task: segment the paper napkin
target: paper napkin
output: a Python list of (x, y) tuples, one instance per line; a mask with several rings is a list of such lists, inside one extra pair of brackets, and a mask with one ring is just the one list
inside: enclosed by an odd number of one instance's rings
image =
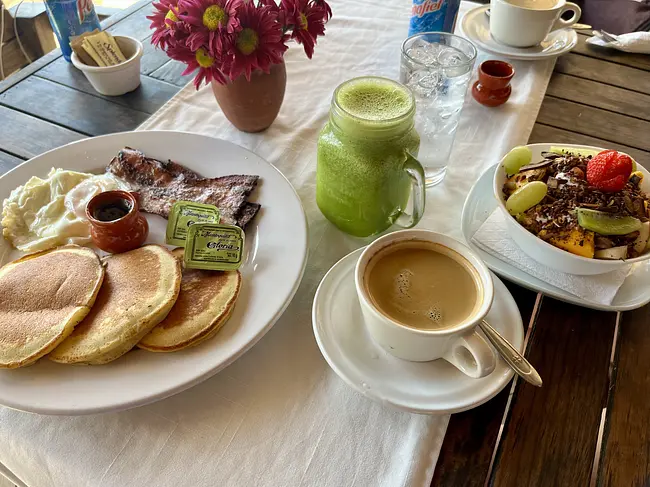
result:
[(603, 47), (611, 47), (625, 52), (650, 54), (650, 32), (635, 32), (616, 36), (616, 41), (609, 42), (600, 36), (595, 35), (587, 39), (587, 43)]
[(497, 208), (482, 225), (472, 238), (472, 242), (489, 254), (545, 282), (585, 300), (604, 305), (610, 305), (619, 289), (630, 272), (631, 266), (607, 273), (590, 276), (583, 276), (564, 273), (541, 264), (524, 253), (510, 237), (503, 212)]

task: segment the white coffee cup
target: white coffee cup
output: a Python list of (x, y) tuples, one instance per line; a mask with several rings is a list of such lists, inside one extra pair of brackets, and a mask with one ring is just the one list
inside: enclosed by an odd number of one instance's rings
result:
[[(486, 315), (490, 309), (493, 299), (493, 284), (490, 273), (485, 264), (464, 245), (449, 237), (426, 230), (404, 230), (388, 234), (376, 240), (365, 249), (356, 265), (355, 274), (356, 287), (365, 324), (374, 341), (391, 354), (401, 359), (420, 362), (444, 359), (472, 378), (484, 377), (494, 370), (496, 363), (496, 352), (477, 331), (478, 324)], [(369, 297), (364, 281), (370, 260), (378, 252), (389, 246), (402, 242), (414, 240), (436, 243), (454, 251), (462, 256), (474, 269), (482, 288), (472, 315), (461, 323), (452, 327), (431, 330), (419, 329), (406, 326), (388, 317), (376, 308)]]
[[(530, 47), (540, 44), (552, 30), (570, 27), (578, 21), (581, 15), (581, 8), (574, 3), (563, 0), (491, 0), (489, 25), (492, 37), (497, 41), (508, 46), (519, 47)], [(561, 19), (561, 15), (568, 11), (573, 11), (573, 16), (568, 20)]]

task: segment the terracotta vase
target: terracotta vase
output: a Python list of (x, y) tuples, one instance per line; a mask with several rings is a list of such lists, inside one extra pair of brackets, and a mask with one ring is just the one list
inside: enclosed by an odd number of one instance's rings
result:
[(476, 101), (488, 107), (495, 107), (501, 105), (507, 101), (511, 94), (512, 89), (510, 85), (510, 82), (515, 73), (513, 66), (506, 62), (497, 60), (489, 60), (484, 62), (479, 66), (478, 73), (478, 81), (475, 82), (472, 88), (472, 94)]
[(252, 73), (250, 82), (243, 75), (225, 85), (212, 81), (211, 85), (215, 98), (228, 120), (238, 129), (245, 132), (259, 132), (268, 128), (277, 117), (283, 101), (286, 85), (286, 71), (284, 62), (271, 66), (269, 74), (258, 71)]

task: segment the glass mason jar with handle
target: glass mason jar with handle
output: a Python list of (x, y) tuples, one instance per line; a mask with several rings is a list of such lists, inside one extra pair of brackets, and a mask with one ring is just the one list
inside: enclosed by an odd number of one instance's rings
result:
[[(318, 153), (316, 197), (318, 206), (327, 219), (343, 231), (354, 236), (365, 237), (380, 233), (394, 224), (407, 228), (413, 227), (421, 219), (425, 204), (424, 171), (421, 164), (414, 158), (418, 153), (420, 138), (414, 127), (415, 101), (412, 93), (403, 85), (390, 79), (377, 77), (361, 77), (346, 81), (335, 90), (331, 105), (329, 121), (321, 131), (318, 142)], [(411, 214), (406, 212), (410, 196), (412, 196)]]

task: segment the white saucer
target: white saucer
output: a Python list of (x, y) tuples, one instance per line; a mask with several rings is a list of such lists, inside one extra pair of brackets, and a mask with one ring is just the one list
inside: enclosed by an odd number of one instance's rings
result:
[(489, 19), (486, 13), (490, 6), (480, 6), (469, 11), (462, 19), (461, 28), (466, 37), (476, 43), (478, 47), (487, 52), (519, 60), (538, 60), (556, 57), (569, 51), (577, 44), (577, 34), (574, 29), (559, 29), (551, 32), (539, 46), (527, 48), (519, 48), (507, 46), (494, 40), (490, 34), (489, 25)]
[[(363, 249), (359, 249), (345, 257), (332, 267), (321, 282), (315, 296), (312, 313), (313, 330), (321, 353), (335, 372), (352, 387), (374, 401), (410, 412), (430, 414), (455, 413), (473, 408), (488, 401), (502, 390), (514, 375), (512, 371), (500, 358), (493, 373), (482, 379), (471, 379), (443, 360), (428, 362), (409, 362), (393, 357), (372, 341), (363, 322), (355, 288), (354, 271), (356, 263)], [(522, 348), (524, 335), (522, 321), (517, 305), (505, 285), (494, 275), (495, 299), (487, 320), (518, 349)]]
[(634, 271), (626, 279), (610, 305), (605, 305), (589, 302), (536, 278), (509, 264), (485, 252), (472, 243), (472, 237), (484, 222), (497, 207), (493, 192), (493, 177), (497, 164), (487, 169), (480, 177), (471, 189), (464, 204), (461, 222), (461, 227), (466, 243), (488, 266), (491, 270), (508, 279), (522, 286), (566, 302), (594, 309), (609, 311), (627, 311), (641, 307), (650, 302), (650, 262), (636, 264)]

